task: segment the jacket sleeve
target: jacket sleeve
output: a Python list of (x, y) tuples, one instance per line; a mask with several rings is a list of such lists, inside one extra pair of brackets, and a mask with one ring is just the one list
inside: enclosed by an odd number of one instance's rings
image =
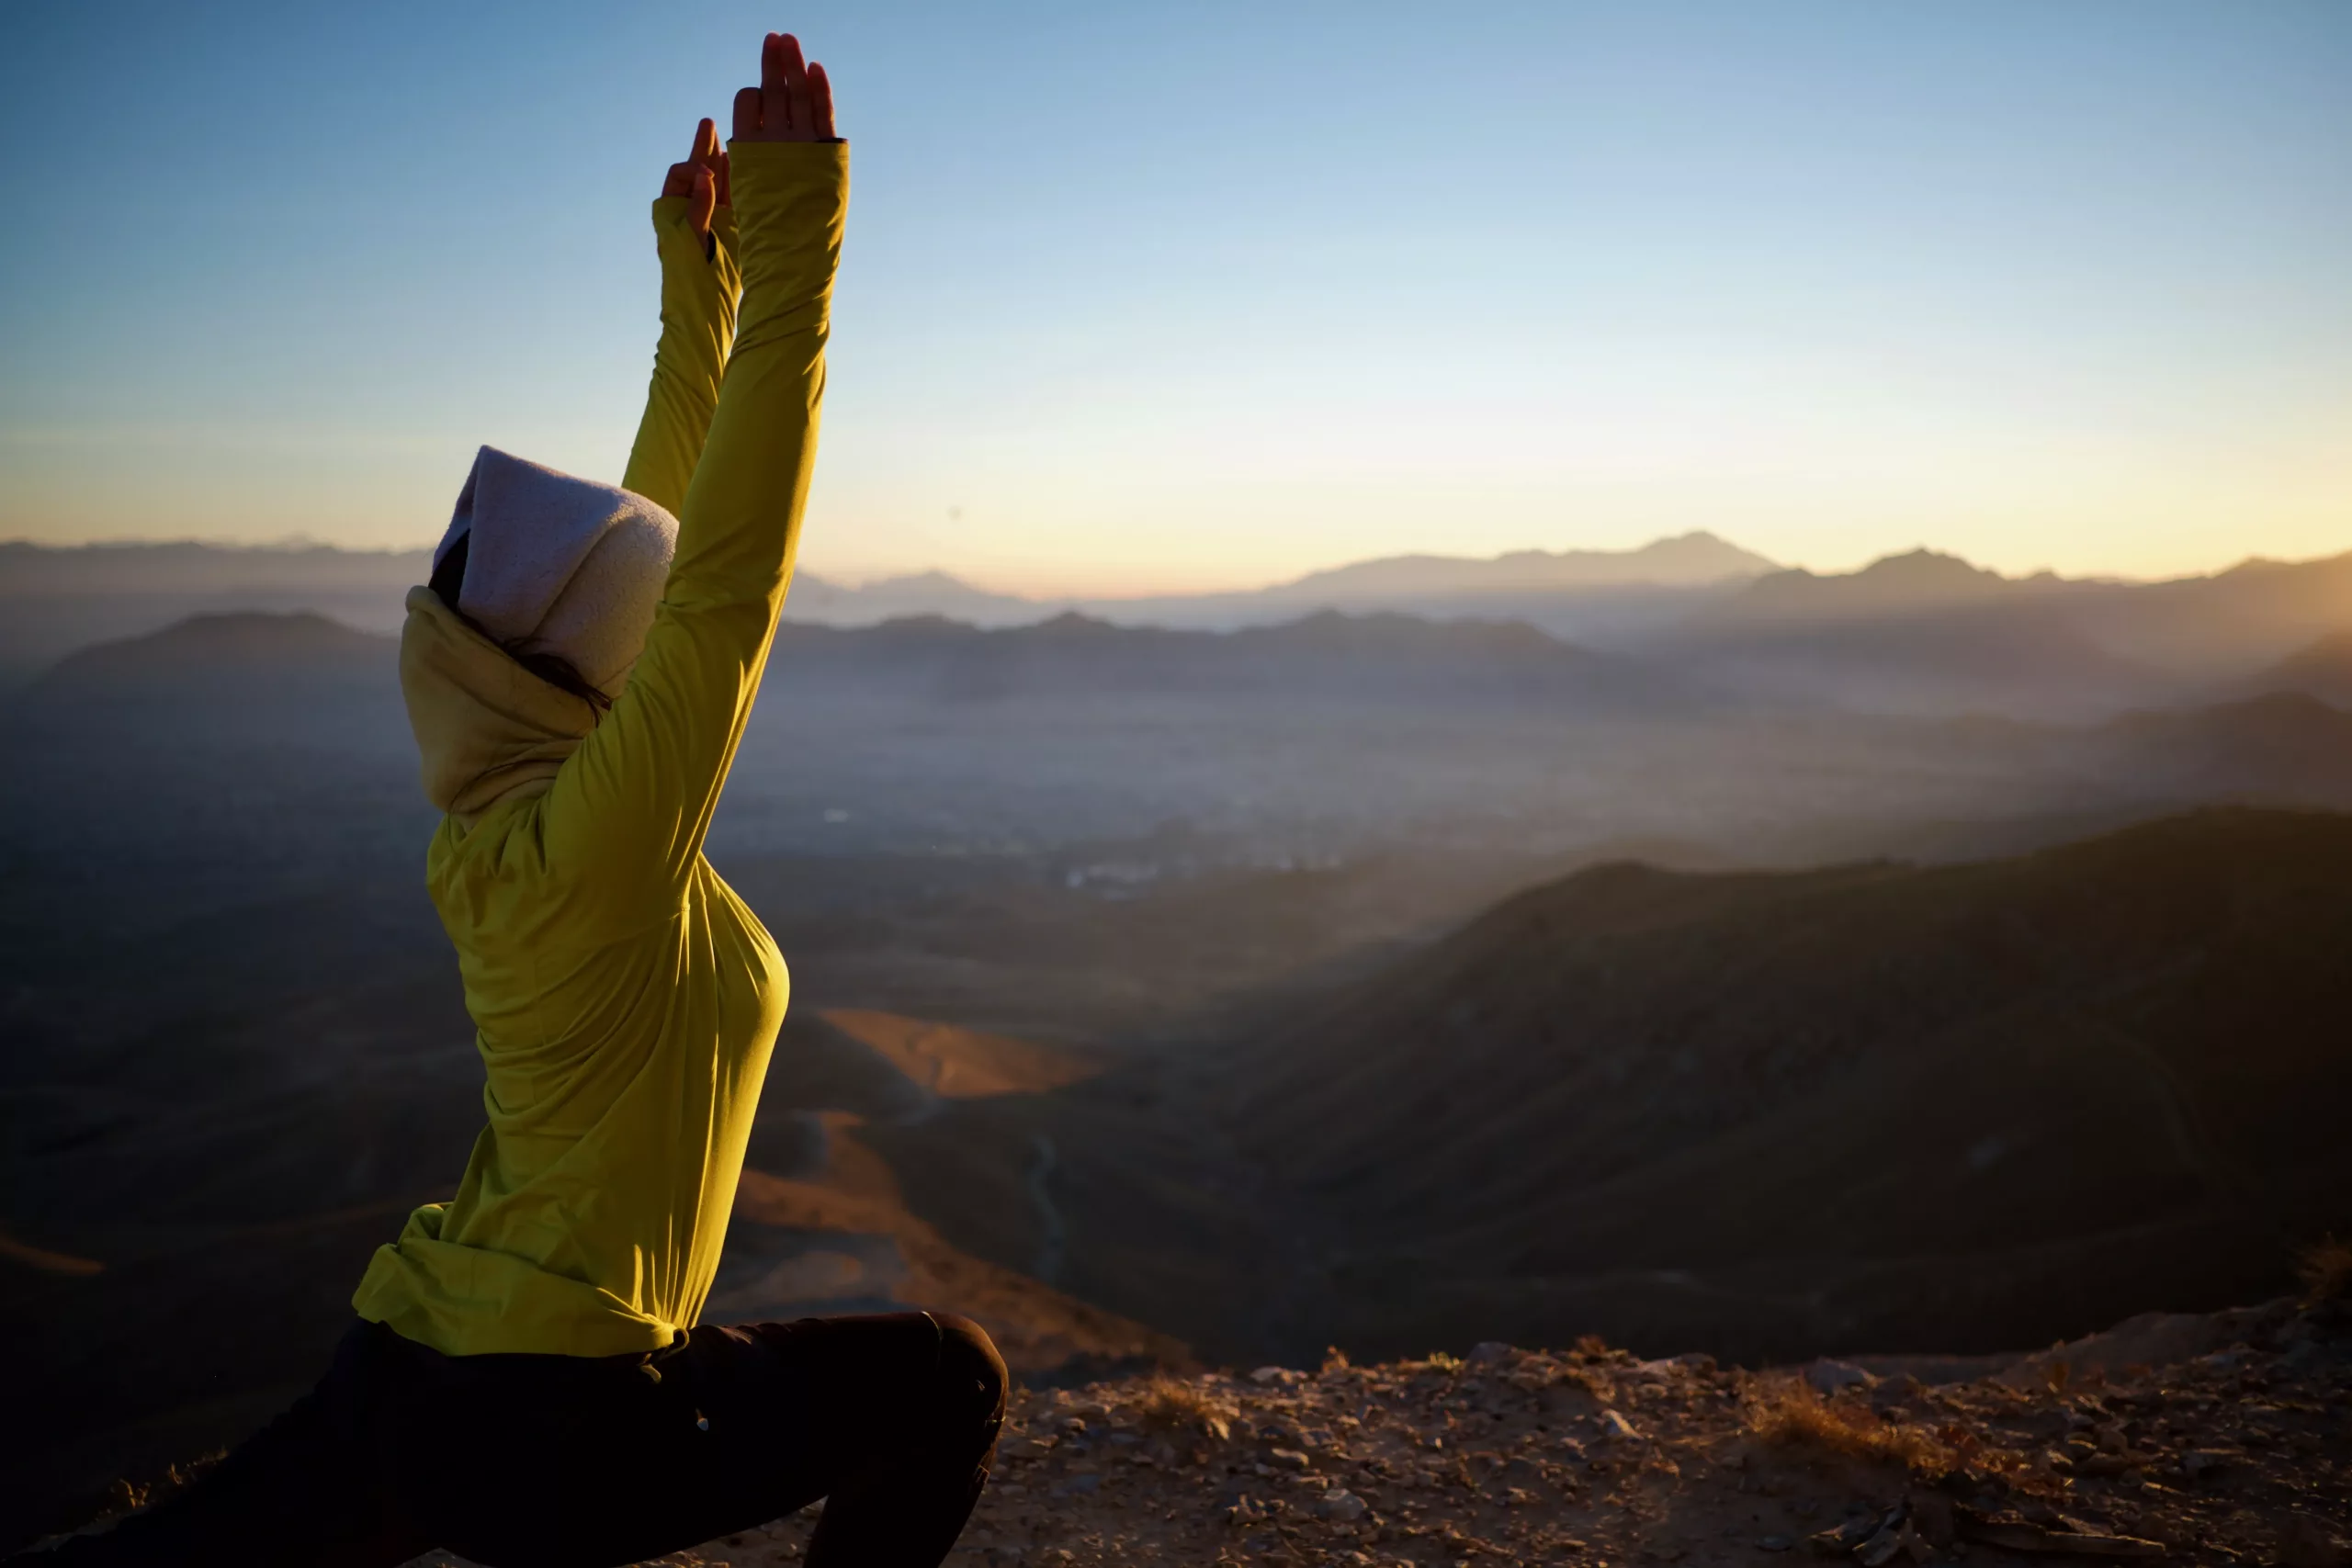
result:
[(637, 926), (672, 915), (699, 852), (755, 695), (791, 570), (815, 453), (831, 294), (848, 197), (845, 143), (736, 143), (730, 144), (730, 174), (744, 287), (740, 326), (701, 455), (684, 494), (675, 557), (645, 649), (618, 700), (560, 772), (539, 807), (545, 862), (564, 874), (575, 915), (603, 926)]
[(712, 243), (707, 248), (692, 228), (686, 197), (667, 197), (651, 204), (662, 274), (661, 332), (647, 402), (622, 484), (676, 515), (705, 444), (736, 334), (741, 293), (740, 243), (732, 206), (718, 207), (713, 215)]

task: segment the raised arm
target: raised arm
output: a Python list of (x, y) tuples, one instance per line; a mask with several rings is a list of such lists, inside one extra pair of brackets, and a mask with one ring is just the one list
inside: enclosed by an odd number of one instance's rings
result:
[(763, 52), (762, 85), (738, 95), (729, 162), (744, 286), (740, 325), (702, 455), (682, 501), (675, 559), (644, 651), (617, 703), (560, 772), (542, 805), (542, 832), (548, 863), (575, 872), (582, 898), (625, 921), (665, 918), (698, 853), (754, 696), (790, 573), (816, 446), (831, 292), (847, 204), (847, 146), (833, 138), (830, 86), (820, 66), (804, 67), (796, 40), (770, 34)]
[(713, 122), (700, 120), (688, 158), (671, 166), (651, 211), (662, 272), (661, 333), (648, 400), (622, 485), (675, 513), (679, 511), (703, 449), (736, 334), (738, 304), (742, 289), (728, 157), (720, 149)]

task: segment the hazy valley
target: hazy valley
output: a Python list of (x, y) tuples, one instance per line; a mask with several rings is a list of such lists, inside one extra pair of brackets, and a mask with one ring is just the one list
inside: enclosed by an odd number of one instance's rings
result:
[[(1134, 606), (962, 604), (953, 581), (874, 591), (800, 583), (710, 849), (791, 961), (796, 995), (712, 1311), (738, 1318), (920, 1300), (975, 1312), (1034, 1382), (1124, 1365), (1399, 1355), (1600, 1333), (1639, 1349), (1760, 1361), (1831, 1351), (2017, 1351), (2148, 1308), (2207, 1310), (2283, 1290), (2294, 1247), (2352, 1222), (2341, 1133), (2352, 1102), (2343, 933), (2352, 928), (2352, 557), (2146, 585), (2003, 580), (1925, 554), (1838, 579), (1782, 572), (1719, 541), (1680, 540), (1643, 559), (1377, 562), (1261, 595)], [(455, 1178), (480, 1116), (470, 1032), (419, 870), (433, 815), (417, 792), (390, 637), (415, 560), (311, 552), (25, 553), (0, 553), (9, 757), (0, 772), (0, 1322), (44, 1346), (11, 1416), (43, 1451), (10, 1478), (6, 1524), (30, 1529), (43, 1504), (220, 1444), (312, 1376), (367, 1253)], [(192, 1328), (220, 1348), (195, 1369), (167, 1349)]]

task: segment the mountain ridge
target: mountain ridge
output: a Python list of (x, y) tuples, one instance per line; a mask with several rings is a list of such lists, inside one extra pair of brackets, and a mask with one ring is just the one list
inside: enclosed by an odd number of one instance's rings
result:
[[(2020, 855), (1928, 866), (1878, 860), (1799, 871), (1667, 872), (1631, 863), (1598, 865), (1505, 898), (1435, 941), (1190, 1058), (1135, 1064), (1064, 1092), (965, 1108), (876, 1137), (918, 1211), (976, 1252), (1022, 1245), (1022, 1231), (971, 1207), (980, 1169), (1050, 1138), (1071, 1247), (1061, 1289), (1167, 1328), (1213, 1359), (1306, 1355), (1329, 1343), (1371, 1358), (1484, 1337), (1532, 1342), (1588, 1329), (1657, 1355), (1694, 1348), (1754, 1364), (1871, 1347), (1976, 1354), (2083, 1332), (2153, 1306), (2202, 1311), (2285, 1288), (2293, 1244), (2352, 1224), (2352, 1156), (2336, 1133), (2352, 1111), (2352, 1058), (2334, 1024), (2352, 1004), (2336, 932), (2352, 928), (2352, 813), (2213, 807)], [(1133, 1257), (1125, 1236), (1164, 1235), (1167, 1258)]]

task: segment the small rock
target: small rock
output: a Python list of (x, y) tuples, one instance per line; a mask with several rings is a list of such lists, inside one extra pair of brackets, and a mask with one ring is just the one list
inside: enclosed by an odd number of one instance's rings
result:
[(1769, 1552), (1783, 1552), (1791, 1550), (1794, 1543), (1789, 1536), (1779, 1534), (1768, 1534), (1756, 1540), (1757, 1549)]
[(2229, 1467), (2235, 1457), (2222, 1450), (2192, 1450), (2182, 1454), (2178, 1467), (2184, 1478), (2193, 1482), (2198, 1482), (2217, 1474)]
[(1623, 1441), (1638, 1440), (1641, 1435), (1628, 1419), (1613, 1408), (1605, 1408), (1599, 1412), (1597, 1418), (1602, 1429), (1602, 1436), (1612, 1440)]
[(1310, 1468), (1311, 1461), (1307, 1454), (1300, 1450), (1283, 1448), (1275, 1448), (1270, 1452), (1270, 1461), (1277, 1468), (1287, 1469), (1303, 1472)]
[(1325, 1493), (1316, 1505), (1316, 1513), (1320, 1517), (1340, 1522), (1352, 1522), (1362, 1519), (1369, 1509), (1363, 1499), (1342, 1488), (1335, 1487)]

